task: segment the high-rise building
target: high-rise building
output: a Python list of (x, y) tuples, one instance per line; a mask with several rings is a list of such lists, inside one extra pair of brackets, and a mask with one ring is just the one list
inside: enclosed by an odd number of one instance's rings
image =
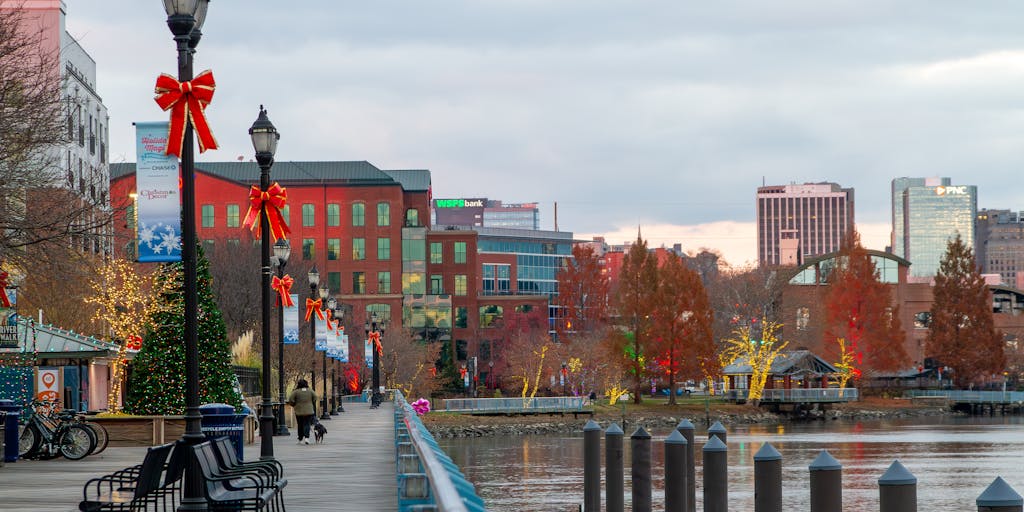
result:
[(839, 250), (846, 237), (854, 228), (854, 192), (852, 188), (843, 188), (835, 183), (807, 183), (759, 187), (757, 191), (757, 233), (759, 264), (771, 266), (802, 264), (805, 258), (826, 254)]
[(1002, 284), (1020, 289), (1024, 288), (1024, 212), (1016, 212), (1008, 210), (991, 210), (983, 209), (977, 213), (975, 227), (975, 254), (977, 264), (982, 274), (998, 274)]
[(892, 181), (893, 203), (893, 253), (911, 262), (910, 273), (912, 278), (929, 278), (935, 275), (949, 240), (959, 235), (966, 245), (973, 248), (975, 243), (975, 231), (974, 226), (977, 209), (977, 190), (975, 186), (963, 185), (951, 185), (950, 178), (897, 178)]
[(457, 199), (433, 199), (431, 207), (432, 224), (441, 225), (468, 227), (484, 227), (538, 230), (540, 222), (537, 203), (514, 203), (506, 204), (499, 200), (491, 200), (484, 198), (461, 198)]

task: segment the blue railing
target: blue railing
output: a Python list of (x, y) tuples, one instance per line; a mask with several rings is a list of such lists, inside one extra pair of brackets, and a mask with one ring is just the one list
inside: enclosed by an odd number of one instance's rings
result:
[(583, 397), (544, 397), (524, 398), (518, 397), (516, 398), (462, 398), (445, 400), (445, 412), (452, 412), (486, 414), (515, 414), (577, 412), (590, 412), (584, 408), (589, 401)]
[[(792, 389), (766, 389), (762, 391), (761, 403), (806, 403), (839, 402), (858, 401), (859, 394), (857, 388), (794, 388)], [(750, 391), (746, 389), (735, 389), (728, 391), (727, 396), (730, 400), (747, 400)]]
[(1003, 404), (1024, 403), (1024, 392), (1016, 391), (981, 391), (959, 390), (911, 390), (907, 392), (907, 396), (911, 398), (944, 398), (951, 402), (957, 403), (996, 404)]
[(394, 391), (399, 508), (400, 512), (435, 510), (441, 512), (477, 512), (486, 510), (483, 500), (478, 496), (472, 483), (467, 480), (453, 461), (441, 448), (400, 392)]

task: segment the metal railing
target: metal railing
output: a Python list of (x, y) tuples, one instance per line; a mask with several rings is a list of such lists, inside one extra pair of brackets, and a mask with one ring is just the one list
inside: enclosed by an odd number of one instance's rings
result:
[(586, 412), (585, 405), (589, 404), (588, 400), (583, 397), (544, 397), (524, 398), (519, 397), (515, 398), (461, 398), (445, 400), (445, 412), (451, 412), (509, 414), (576, 412)]
[(959, 390), (910, 390), (905, 394), (910, 398), (944, 398), (951, 402), (957, 403), (996, 404), (1015, 404), (1024, 403), (1024, 392), (1016, 391), (981, 391)]
[(476, 492), (473, 484), (467, 480), (458, 467), (439, 445), (424, 425), (417, 414), (407, 402), (401, 392), (394, 391), (399, 508), (400, 512), (431, 510), (442, 512), (477, 512), (486, 510), (484, 502)]
[[(860, 398), (857, 388), (794, 388), (792, 389), (766, 389), (762, 391), (761, 403), (790, 402), (807, 403), (834, 402), (843, 402), (856, 401)], [(727, 396), (730, 400), (747, 400), (749, 395), (749, 389), (735, 389), (728, 391)]]

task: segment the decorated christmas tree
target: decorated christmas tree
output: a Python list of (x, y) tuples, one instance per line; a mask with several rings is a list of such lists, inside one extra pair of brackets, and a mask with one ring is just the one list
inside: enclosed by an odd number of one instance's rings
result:
[[(155, 286), (156, 304), (140, 351), (135, 357), (128, 390), (127, 412), (141, 415), (170, 415), (183, 414), (185, 407), (185, 366), (183, 265), (179, 262), (164, 265), (157, 274)], [(209, 263), (198, 247), (197, 264), (199, 381), (198, 386), (200, 403), (226, 403), (239, 407), (241, 397), (234, 388), (235, 378), (231, 363), (231, 346), (226, 334), (226, 327), (213, 295)]]

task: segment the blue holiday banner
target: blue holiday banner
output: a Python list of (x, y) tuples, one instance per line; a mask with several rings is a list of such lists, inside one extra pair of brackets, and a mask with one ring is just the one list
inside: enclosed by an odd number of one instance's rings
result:
[(343, 363), (349, 363), (349, 338), (347, 334), (340, 334), (340, 343), (339, 352), (340, 354), (338, 360)]
[(327, 341), (326, 356), (330, 358), (335, 359), (338, 357), (338, 353), (340, 342), (337, 331), (335, 330), (329, 330), (327, 334)]
[(312, 317), (315, 327), (315, 351), (327, 351), (328, 331), (326, 321), (317, 319), (316, 316)]
[(137, 139), (136, 172), (136, 203), (138, 262), (172, 262), (181, 260), (181, 202), (179, 186), (179, 164), (176, 156), (164, 154), (168, 137), (168, 122), (135, 122)]
[(364, 342), (364, 354), (366, 365), (367, 367), (372, 369), (373, 365), (373, 349), (370, 341), (367, 336), (367, 338)]
[(299, 298), (297, 294), (290, 294), (293, 305), (284, 307), (283, 312), (284, 337), (283, 344), (299, 344), (299, 313), (298, 304)]

